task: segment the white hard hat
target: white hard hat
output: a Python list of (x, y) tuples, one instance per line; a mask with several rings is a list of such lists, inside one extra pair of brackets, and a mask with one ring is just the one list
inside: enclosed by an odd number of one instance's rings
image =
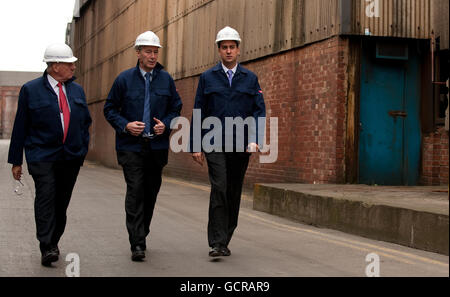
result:
[(148, 31), (139, 35), (136, 40), (135, 45), (135, 49), (138, 49), (139, 46), (153, 46), (161, 48), (162, 47), (160, 44), (160, 40), (157, 35), (153, 32), (152, 31)]
[(74, 58), (72, 50), (68, 45), (61, 43), (56, 43), (48, 46), (45, 51), (44, 55), (44, 59), (43, 61), (47, 63), (49, 62), (53, 62), (72, 63), (76, 62), (78, 60), (75, 56)]
[(226, 27), (219, 31), (217, 35), (216, 42), (216, 44), (219, 44), (219, 42), (227, 40), (236, 41), (240, 44), (241, 40), (239, 33), (234, 29), (228, 26), (226, 26)]

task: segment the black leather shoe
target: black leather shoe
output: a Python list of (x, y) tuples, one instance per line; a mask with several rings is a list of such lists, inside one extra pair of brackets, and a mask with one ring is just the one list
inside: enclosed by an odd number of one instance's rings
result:
[(57, 253), (53, 250), (47, 250), (42, 253), (41, 262), (42, 265), (48, 267), (50, 267), (52, 262), (54, 262), (58, 261), (59, 258)]
[(141, 260), (145, 258), (145, 248), (144, 248), (140, 246), (136, 246), (134, 250), (132, 251), (132, 255), (131, 257), (132, 261), (143, 261)]
[(209, 252), (209, 256), (212, 257), (219, 257), (223, 256), (223, 252), (221, 248), (219, 247), (213, 247)]
[(231, 255), (231, 251), (227, 248), (229, 247), (224, 247), (223, 246), (222, 251), (223, 256), (229, 256)]

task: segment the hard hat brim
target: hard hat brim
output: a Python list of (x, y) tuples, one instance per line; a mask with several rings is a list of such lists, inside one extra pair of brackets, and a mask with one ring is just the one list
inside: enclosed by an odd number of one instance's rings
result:
[(215, 43), (217, 44), (223, 41), (235, 41), (239, 43), (239, 44), (241, 43), (241, 39), (236, 39), (224, 38), (222, 39), (217, 39)]
[(48, 63), (52, 62), (57, 63), (73, 63), (77, 61), (78, 59), (75, 57), (71, 57), (73, 58), (56, 58), (44, 59), (43, 62)]
[(163, 47), (161, 45), (153, 44), (139, 44), (135, 45), (135, 47), (136, 51), (139, 47), (144, 46), (151, 46), (161, 48)]

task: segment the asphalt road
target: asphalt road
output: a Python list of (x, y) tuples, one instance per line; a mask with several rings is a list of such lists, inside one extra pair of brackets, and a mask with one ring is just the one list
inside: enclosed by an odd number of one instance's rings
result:
[[(60, 243), (61, 257), (50, 269), (40, 265), (40, 254), (35, 236), (34, 209), (34, 184), (27, 172), (24, 176), (25, 191), (19, 197), (14, 192), (15, 185), (10, 173), (10, 165), (6, 163), (8, 142), (0, 140), (0, 276), (66, 276), (67, 265), (74, 265), (73, 257), (66, 262), (66, 257), (76, 255), (79, 259), (79, 275), (84, 276), (206, 277), (307, 277), (311, 276), (350, 277), (364, 277), (369, 267), (376, 267), (370, 271), (381, 276), (449, 276), (449, 257), (383, 242), (376, 241), (332, 230), (303, 225), (292, 221), (252, 210), (250, 197), (244, 197), (238, 226), (230, 246), (233, 255), (214, 262), (209, 258), (206, 232), (208, 212), (209, 184), (194, 184), (165, 176), (157, 202), (150, 235), (147, 239), (147, 256), (144, 262), (138, 263), (131, 261), (126, 227), (124, 206), (125, 186), (122, 171), (105, 168), (87, 162), (81, 170), (69, 208), (66, 231)], [(376, 256), (380, 261), (378, 270), (376, 264)], [(368, 258), (368, 254), (376, 254), (375, 258)]]

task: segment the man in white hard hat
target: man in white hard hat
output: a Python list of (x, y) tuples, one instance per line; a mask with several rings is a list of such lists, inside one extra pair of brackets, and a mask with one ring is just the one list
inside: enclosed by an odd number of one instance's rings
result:
[(37, 232), (37, 238), (40, 242), (41, 258), (41, 265), (48, 266), (59, 259), (59, 251), (58, 244), (64, 232), (67, 218), (66, 213), (78, 174), (88, 150), (89, 136), (89, 128), (91, 120), (83, 88), (74, 81), (75, 63), (78, 59), (73, 56), (71, 48), (65, 44), (52, 44), (45, 50), (44, 59), (48, 66), (43, 76), (27, 83), (21, 88), (16, 116), (10, 144), (8, 161), (12, 166), (13, 179), (20, 180), (22, 175), (23, 149), (25, 152), (28, 170), (35, 183), (35, 216)]
[[(222, 141), (220, 147), (211, 143), (215, 149), (211, 152), (196, 150), (196, 148), (201, 147), (201, 139), (195, 139), (191, 136), (191, 149), (194, 161), (203, 166), (204, 160), (206, 156), (211, 187), (209, 210), (208, 235), (208, 243), (210, 247), (209, 257), (231, 256), (231, 252), (228, 246), (231, 240), (233, 233), (237, 226), (243, 182), (251, 153), (259, 150), (258, 143), (263, 139), (257, 132), (253, 134), (249, 126), (247, 130), (233, 129), (229, 131), (222, 129)], [(258, 79), (256, 75), (238, 63), (241, 39), (237, 31), (228, 26), (218, 32), (216, 42), (221, 62), (201, 75), (196, 93), (194, 109), (200, 110), (202, 120), (209, 117), (214, 117), (220, 119), (222, 127), (226, 127), (225, 118), (254, 119), (257, 124), (259, 118), (265, 118), (265, 105)], [(245, 139), (240, 148), (237, 138)], [(202, 138), (210, 131), (205, 129), (202, 132)], [(243, 131), (244, 135), (239, 135), (237, 131)], [(232, 139), (232, 143), (227, 143), (227, 139)]]
[(157, 197), (162, 181), (162, 171), (168, 160), (169, 136), (171, 132), (170, 125), (172, 120), (180, 115), (182, 103), (172, 78), (158, 62), (159, 51), (161, 47), (159, 38), (155, 33), (148, 31), (138, 36), (135, 43), (135, 48), (138, 60), (136, 67), (132, 68), (121, 73), (114, 82), (104, 107), (104, 114), (107, 120), (116, 131), (116, 147), (118, 162), (122, 167), (127, 185), (127, 191), (125, 199), (126, 221), (133, 261), (141, 261), (145, 258), (146, 244), (146, 238), (150, 231), (150, 225)]

